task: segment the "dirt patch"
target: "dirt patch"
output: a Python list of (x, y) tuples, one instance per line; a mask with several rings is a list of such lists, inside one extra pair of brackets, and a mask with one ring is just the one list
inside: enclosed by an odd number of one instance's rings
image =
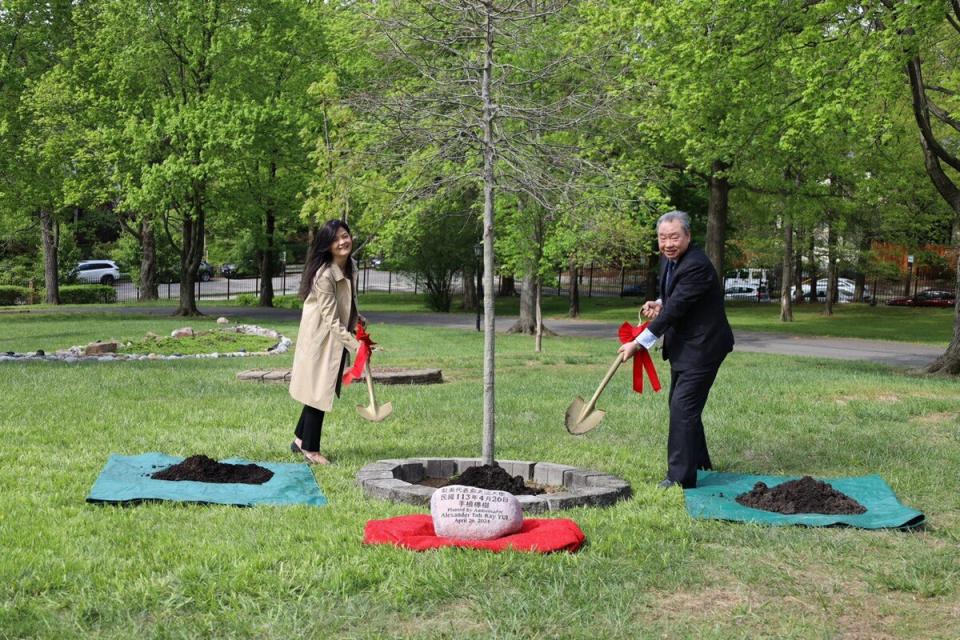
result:
[(866, 508), (856, 501), (835, 489), (831, 485), (808, 476), (796, 480), (788, 481), (771, 488), (762, 482), (757, 482), (751, 490), (736, 497), (738, 503), (748, 507), (785, 514), (811, 513), (830, 514), (860, 514), (866, 512)]
[(192, 455), (177, 464), (165, 468), (152, 474), (151, 478), (160, 480), (177, 481), (192, 481), (214, 483), (229, 483), (262, 484), (273, 478), (274, 472), (253, 463), (244, 465), (222, 463), (203, 455)]
[(539, 495), (547, 492), (544, 488), (527, 485), (521, 475), (511, 476), (501, 467), (495, 463), (491, 465), (486, 465), (470, 467), (460, 475), (449, 478), (426, 478), (417, 484), (438, 488), (454, 484), (480, 488), (482, 489), (506, 491), (514, 495)]

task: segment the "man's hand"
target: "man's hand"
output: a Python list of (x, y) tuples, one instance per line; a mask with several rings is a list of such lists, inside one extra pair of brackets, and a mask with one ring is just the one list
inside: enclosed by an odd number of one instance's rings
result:
[(617, 351), (621, 354), (622, 361), (625, 362), (635, 355), (636, 352), (643, 348), (634, 341), (632, 341), (622, 344)]
[(652, 319), (657, 317), (662, 309), (662, 304), (656, 301), (646, 301), (641, 308), (640, 312), (645, 318)]

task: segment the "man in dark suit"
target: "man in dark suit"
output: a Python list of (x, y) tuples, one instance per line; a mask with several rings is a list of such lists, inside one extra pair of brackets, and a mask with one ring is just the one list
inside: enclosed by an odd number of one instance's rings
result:
[(663, 488), (678, 485), (687, 488), (696, 487), (697, 469), (712, 469), (701, 418), (702, 412), (722, 361), (733, 348), (734, 337), (724, 311), (724, 293), (717, 272), (704, 252), (691, 244), (689, 216), (680, 210), (662, 215), (657, 224), (658, 242), (661, 254), (660, 265), (660, 299), (644, 303), (640, 313), (651, 320), (649, 325), (634, 341), (621, 345), (620, 351), (626, 361), (639, 349), (649, 349), (659, 338), (663, 339), (663, 357), (671, 364), (671, 384), (669, 396), (670, 418), (668, 445), (668, 469), (666, 478), (657, 485)]

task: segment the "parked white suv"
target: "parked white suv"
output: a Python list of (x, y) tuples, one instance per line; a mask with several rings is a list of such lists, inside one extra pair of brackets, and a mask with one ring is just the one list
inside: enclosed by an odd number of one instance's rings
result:
[(69, 273), (70, 277), (81, 283), (96, 283), (100, 284), (111, 285), (120, 279), (120, 271), (118, 266), (113, 260), (82, 260)]

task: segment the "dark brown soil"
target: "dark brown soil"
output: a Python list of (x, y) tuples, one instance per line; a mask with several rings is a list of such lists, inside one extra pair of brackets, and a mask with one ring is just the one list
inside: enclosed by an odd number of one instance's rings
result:
[(536, 495), (544, 493), (543, 489), (535, 487), (528, 487), (525, 483), (523, 477), (519, 475), (511, 477), (501, 466), (494, 464), (468, 468), (465, 472), (458, 476), (451, 478), (448, 484), (457, 484), (491, 490), (505, 491), (515, 495)]
[(152, 474), (153, 479), (176, 481), (193, 481), (215, 483), (229, 483), (262, 484), (271, 479), (274, 473), (268, 469), (252, 463), (243, 465), (222, 463), (203, 455), (192, 455), (179, 463), (168, 467)]
[(771, 488), (762, 482), (757, 482), (753, 489), (736, 497), (736, 501), (745, 506), (768, 511), (786, 514), (811, 513), (828, 514), (860, 514), (866, 512), (866, 508), (856, 501), (826, 483), (807, 476), (796, 480), (788, 481)]

